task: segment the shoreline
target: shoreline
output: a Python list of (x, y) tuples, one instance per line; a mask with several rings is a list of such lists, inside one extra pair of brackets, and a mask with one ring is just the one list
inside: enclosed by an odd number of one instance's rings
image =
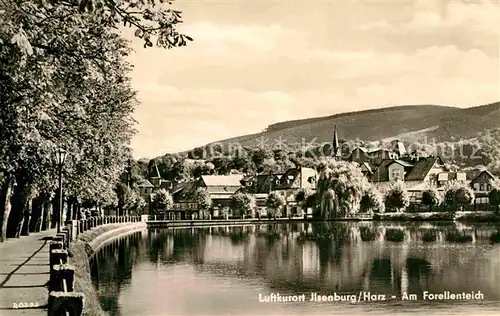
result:
[(97, 251), (106, 245), (118, 239), (146, 229), (146, 224), (143, 222), (131, 223), (110, 224), (97, 227), (86, 232), (78, 236), (78, 238), (70, 243), (69, 251), (71, 252), (70, 264), (75, 267), (75, 277), (74, 281), (76, 291), (83, 293), (85, 295), (83, 315), (102, 316), (109, 315), (102, 308), (98, 295), (91, 278), (90, 265), (90, 260)]
[(461, 213), (427, 212), (425, 213), (389, 213), (375, 214), (370, 218), (355, 217), (347, 218), (328, 219), (302, 218), (282, 218), (270, 219), (266, 218), (260, 219), (253, 218), (245, 219), (232, 219), (194, 220), (159, 220), (147, 221), (147, 228), (155, 229), (160, 228), (175, 228), (198, 227), (223, 226), (234, 226), (249, 225), (270, 224), (293, 223), (344, 222), (404, 222), (413, 223), (417, 222), (436, 223), (453, 223), (482, 224), (490, 224), (495, 225), (500, 224), (500, 215), (497, 215), (492, 212), (472, 212), (474, 213), (465, 212)]

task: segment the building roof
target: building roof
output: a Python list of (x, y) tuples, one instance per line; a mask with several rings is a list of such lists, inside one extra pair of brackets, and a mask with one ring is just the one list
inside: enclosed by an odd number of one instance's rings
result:
[(214, 186), (228, 186), (241, 187), (241, 180), (243, 179), (243, 175), (239, 174), (235, 174), (231, 175), (204, 175), (201, 177), (203, 182), (207, 187)]
[(482, 170), (484, 171), (481, 171), (476, 175), (474, 177), (471, 181), (471, 183), (475, 183), (483, 174), (485, 174), (491, 179), (496, 179), (496, 178), (492, 173), (487, 170)]
[(260, 174), (255, 177), (255, 182), (252, 187), (251, 191), (254, 193), (260, 194), (260, 193), (264, 194), (269, 193), (270, 189), (275, 187), (276, 186), (275, 182), (278, 177), (279, 176), (283, 176), (283, 174)]
[(138, 187), (147, 188), (153, 188), (154, 186), (151, 182), (146, 179), (142, 179), (140, 183), (139, 182)]
[(403, 142), (400, 141), (396, 141), (398, 142), (395, 142), (393, 150), (394, 151), (399, 154), (402, 155), (406, 154), (406, 149)]
[(393, 163), (396, 163), (401, 165), (406, 168), (414, 167), (414, 165), (405, 161), (397, 159), (395, 160), (394, 160), (388, 165), (386, 166), (388, 166)]
[(196, 186), (196, 182), (195, 181), (191, 181), (189, 182), (185, 182), (177, 184), (171, 191), (171, 194), (174, 195), (178, 195), (180, 196), (185, 195), (193, 191)]
[(391, 159), (384, 159), (380, 164), (373, 172), (371, 179), (372, 182), (382, 182), (389, 181), (389, 177), (388, 166), (395, 160)]
[(153, 179), (161, 179), (161, 176), (157, 165), (155, 161), (154, 164), (154, 166), (149, 175), (148, 178)]
[(393, 152), (392, 150), (377, 148), (373, 149), (372, 149), (368, 151), (370, 154), (378, 152)]
[(443, 163), (441, 158), (439, 156), (435, 156), (433, 157), (428, 157), (419, 159), (409, 173), (405, 176), (405, 181), (422, 181), (427, 176), (429, 172), (436, 162)]
[(371, 175), (373, 172), (373, 171), (369, 163), (367, 162), (365, 162), (361, 164), (361, 168), (363, 171), (363, 166)]

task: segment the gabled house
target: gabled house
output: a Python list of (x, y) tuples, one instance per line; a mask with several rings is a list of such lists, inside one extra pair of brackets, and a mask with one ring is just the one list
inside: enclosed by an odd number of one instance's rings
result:
[(140, 196), (143, 198), (146, 203), (146, 205), (145, 210), (147, 210), (150, 214), (151, 212), (151, 201), (154, 188), (154, 186), (151, 182), (146, 179), (142, 179), (138, 184), (139, 192)]
[(157, 164), (155, 163), (153, 168), (150, 172), (148, 176), (148, 178), (149, 182), (153, 185), (155, 189), (159, 189), (165, 180), (161, 177)]
[(281, 193), (285, 198), (286, 203), (284, 213), (285, 216), (302, 215), (302, 209), (298, 206), (294, 195), (296, 191), (303, 188), (308, 189), (315, 190), (316, 186), (317, 174), (315, 169), (298, 166), (300, 167), (288, 169), (282, 176), (275, 178), (275, 184), (271, 190)]
[(366, 148), (362, 147), (357, 147), (352, 150), (352, 151), (347, 158), (347, 161), (352, 162), (356, 162), (360, 164), (361, 165), (366, 162), (370, 162), (371, 160), (369, 153), (369, 152)]
[(491, 183), (496, 180), (496, 177), (487, 170), (484, 170), (475, 175), (474, 178), (471, 180), (470, 185), (473, 190), (475, 194), (475, 200), (474, 202), (476, 206), (486, 205), (489, 204), (489, 193), (492, 189)]
[(445, 173), (447, 171), (441, 158), (437, 156), (433, 157), (422, 158), (412, 163), (400, 159), (390, 160), (383, 160), (377, 169), (375, 169), (370, 179), (370, 181), (374, 183), (381, 188), (388, 188), (391, 184), (398, 180), (404, 181), (409, 191), (421, 191), (425, 188), (434, 186), (438, 188), (438, 174)]
[(169, 217), (184, 219), (191, 219), (194, 215), (198, 216), (198, 208), (197, 203), (193, 201), (192, 196), (198, 184), (194, 181), (180, 183), (174, 186), (170, 192), (173, 198), (173, 202), (172, 210), (167, 213)]
[(394, 159), (398, 159), (398, 156), (394, 151), (385, 149), (376, 149), (368, 151), (368, 154), (370, 161), (371, 164), (378, 165), (382, 163), (382, 161), (389, 159), (394, 160)]
[(230, 216), (239, 214), (232, 214), (231, 205), (232, 196), (243, 188), (242, 183), (243, 175), (237, 174), (230, 175), (202, 175), (197, 184), (197, 187), (205, 188), (208, 192), (212, 201), (213, 206), (213, 216), (219, 216), (219, 212), (224, 209), (227, 209)]

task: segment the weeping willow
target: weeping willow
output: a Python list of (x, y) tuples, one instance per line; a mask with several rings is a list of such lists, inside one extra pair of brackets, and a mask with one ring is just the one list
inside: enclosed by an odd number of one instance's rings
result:
[(317, 192), (319, 200), (319, 214), (324, 219), (331, 219), (351, 216), (359, 212), (361, 200), (369, 184), (367, 180), (362, 173), (360, 168), (356, 164), (347, 162), (332, 160), (323, 162), (324, 166), (320, 172), (317, 188)]

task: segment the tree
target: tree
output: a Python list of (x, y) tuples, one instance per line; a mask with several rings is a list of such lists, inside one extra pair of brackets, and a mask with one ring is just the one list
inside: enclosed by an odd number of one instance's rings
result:
[(491, 183), (492, 188), (490, 192), (489, 193), (489, 201), (490, 205), (496, 207), (496, 213), (500, 213), (500, 180), (496, 180)]
[(321, 161), (318, 165), (318, 170), (320, 171), (319, 178), (317, 182), (317, 191), (320, 207), (320, 216), (325, 219), (342, 217), (354, 214), (360, 211), (360, 204), (366, 186), (368, 181), (357, 164), (343, 161), (339, 161), (332, 159), (328, 159)]
[(378, 212), (383, 213), (385, 208), (383, 196), (377, 188), (374, 185), (370, 184), (365, 187), (363, 196), (360, 202), (360, 210), (363, 212), (370, 212), (374, 210), (378, 210)]
[[(153, 41), (156, 40), (156, 46), (169, 49), (184, 46), (193, 39), (189, 36), (180, 33), (177, 29), (177, 25), (182, 22), (182, 12), (171, 7), (171, 0), (165, 5), (163, 0), (154, 0), (150, 1), (134, 0), (115, 1), (111, 0), (89, 0), (61, 1), (57, 0), (52, 2), (30, 2), (8, 1), (9, 6), (5, 8), (3, 14), (10, 15), (12, 11), (23, 11), (25, 18), (24, 22), (50, 23), (49, 19), (54, 17), (53, 13), (59, 11), (70, 12), (75, 19), (81, 19), (111, 29), (115, 29), (122, 24), (133, 28), (135, 36), (144, 40), (144, 48), (153, 47)], [(8, 42), (19, 45), (25, 54), (31, 54), (35, 48), (51, 49), (51, 46), (36, 41), (30, 32), (23, 32), (22, 27), (20, 32), (13, 36)], [(15, 29), (16, 25), (7, 25), (3, 27), (10, 27)]]
[(256, 206), (256, 202), (254, 196), (250, 194), (240, 192), (233, 195), (231, 201), (231, 207), (235, 210), (240, 210), (242, 215), (247, 216), (253, 216)]
[(193, 198), (194, 202), (198, 204), (198, 210), (202, 211), (205, 216), (212, 206), (212, 201), (209, 192), (204, 188), (198, 188), (193, 194)]
[(460, 208), (466, 205), (471, 205), (475, 198), (474, 191), (473, 193), (472, 189), (465, 184), (457, 181), (452, 181), (446, 185), (444, 189), (445, 194), (444, 197), (444, 201), (447, 205), (452, 207), (448, 211), (455, 212), (457, 208)]
[(155, 193), (154, 193), (152, 201), (154, 203), (155, 207), (155, 208), (164, 210), (170, 207), (172, 207), (173, 203), (173, 199), (170, 193), (168, 192), (164, 189), (160, 189)]
[[(50, 9), (33, 2), (7, 2), (3, 12), (0, 30), (0, 72), (2, 76), (0, 114), (0, 142), (1, 154), (0, 171), (6, 180), (5, 191), (13, 194), (1, 194), (2, 236), (17, 236), (21, 227), (29, 223), (30, 214), (29, 200), (49, 193), (55, 189), (57, 170), (53, 153), (62, 146), (70, 153), (64, 167), (64, 193), (73, 203), (90, 198), (100, 203), (108, 203), (110, 195), (129, 155), (127, 144), (134, 133), (131, 115), (136, 103), (134, 92), (127, 77), (130, 67), (123, 58), (129, 53), (127, 43), (104, 25), (96, 23), (86, 15), (79, 15), (72, 19), (65, 18), (76, 12), (65, 6), (56, 6)], [(17, 115), (20, 110), (24, 115)]]
[(433, 206), (437, 206), (441, 204), (442, 201), (441, 196), (437, 190), (438, 189), (433, 188), (429, 188), (422, 193), (422, 203), (427, 206), (429, 206), (429, 211), (431, 212)]
[(409, 206), (410, 202), (409, 195), (405, 183), (402, 181), (398, 181), (391, 185), (385, 197), (385, 204), (386, 208), (390, 209), (394, 209), (398, 212), (402, 212)]
[(281, 216), (281, 210), (282, 208), (285, 204), (285, 198), (280, 194), (276, 192), (271, 192), (268, 196), (266, 202), (266, 206), (268, 210), (268, 214), (274, 218), (278, 217), (276, 216)]

